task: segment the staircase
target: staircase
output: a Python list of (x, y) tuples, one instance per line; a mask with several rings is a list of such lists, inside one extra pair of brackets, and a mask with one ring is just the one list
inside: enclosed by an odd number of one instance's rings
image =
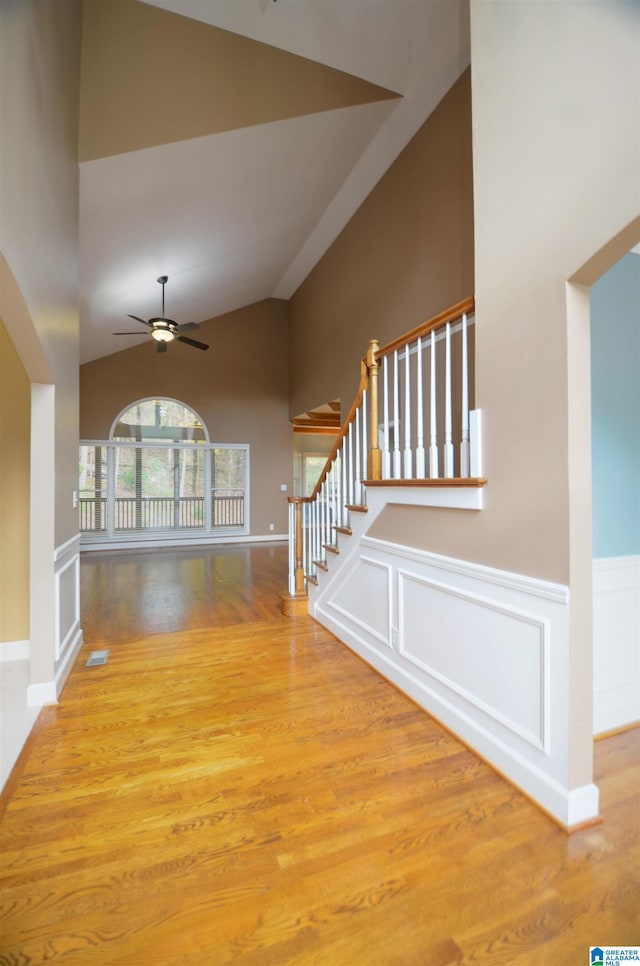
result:
[(376, 340), (371, 341), (365, 358), (361, 359), (359, 389), (311, 497), (289, 498), (289, 571), (287, 592), (281, 596), (283, 613), (289, 617), (309, 612), (311, 603), (331, 571), (333, 579), (387, 502), (408, 502), (412, 504), (480, 508), (485, 481), (480, 470), (480, 415), (472, 406), (474, 299), (466, 299), (382, 348)]

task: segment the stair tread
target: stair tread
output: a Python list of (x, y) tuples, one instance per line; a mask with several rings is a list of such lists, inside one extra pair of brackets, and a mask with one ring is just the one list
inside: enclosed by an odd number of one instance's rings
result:
[(364, 513), (368, 512), (368, 507), (361, 505), (347, 504), (346, 507), (348, 510), (358, 512), (364, 512)]
[(337, 545), (329, 544), (323, 544), (324, 548), (328, 551), (334, 554), (339, 554), (339, 548)]
[(336, 532), (340, 533), (351, 536), (353, 532), (351, 528), (346, 526), (336, 526), (335, 528)]

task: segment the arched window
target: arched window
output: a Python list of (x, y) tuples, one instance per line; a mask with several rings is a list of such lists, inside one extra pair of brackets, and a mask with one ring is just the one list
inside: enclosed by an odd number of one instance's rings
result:
[(151, 398), (138, 401), (121, 412), (112, 426), (109, 438), (118, 442), (133, 441), (170, 441), (176, 443), (209, 443), (209, 438), (206, 428), (196, 412), (179, 401), (167, 398)]
[(224, 533), (225, 537), (248, 533), (248, 446), (239, 444), (220, 446), (210, 443), (206, 427), (196, 412), (179, 401), (167, 398), (146, 398), (125, 407), (113, 422), (108, 441), (83, 441), (80, 448), (80, 526), (84, 545), (105, 545), (115, 542), (140, 545), (162, 542), (191, 542)]

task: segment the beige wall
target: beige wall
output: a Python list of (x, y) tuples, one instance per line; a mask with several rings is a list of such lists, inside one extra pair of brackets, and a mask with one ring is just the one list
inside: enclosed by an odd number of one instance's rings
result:
[(125, 0), (84, 0), (80, 152), (81, 161), (263, 123), (387, 99), (396, 95), (356, 77), (269, 45), (151, 5)]
[[(484, 512), (473, 515), (452, 511), (425, 511), (419, 529), (412, 511), (393, 507), (378, 522), (375, 533), (435, 551), (567, 584), (571, 577), (569, 523), (570, 487), (589, 488), (589, 460), (574, 461), (570, 477), (569, 416), (567, 280), (639, 214), (640, 202), (638, 5), (632, 3), (582, 2), (547, 4), (485, 0), (472, 3), (472, 41), (477, 339), (476, 402), (483, 411), (485, 471), (489, 479)], [(583, 373), (573, 404), (589, 420), (588, 371)], [(588, 353), (588, 321), (572, 335), (574, 351)], [(584, 511), (577, 529), (590, 534), (590, 518)]]
[(44, 685), (50, 695), (55, 672), (56, 588), (54, 570), (54, 551), (72, 540), (78, 533), (77, 511), (72, 507), (72, 494), (77, 485), (78, 316), (77, 297), (78, 265), (78, 176), (77, 153), (81, 19), (80, 0), (51, 3), (38, 0), (6, 0), (0, 6), (0, 153), (0, 316), (31, 384), (31, 430), (32, 458), (30, 462), (29, 599), (30, 686)]
[(457, 82), (389, 170), (291, 300), (292, 374), (291, 415), (301, 413), (338, 397), (346, 414), (354, 398), (359, 378), (359, 362), (372, 338), (386, 342), (473, 293), (473, 220), (470, 79), (468, 70)]
[[(269, 534), (269, 523), (275, 523), (275, 533), (287, 532), (287, 497), (292, 491), (292, 430), (288, 418), (289, 381), (287, 343), (287, 304), (280, 300), (270, 299), (203, 323), (194, 337), (211, 346), (207, 353), (181, 344), (170, 345), (166, 353), (157, 353), (151, 340), (143, 344), (83, 365), (80, 370), (80, 433), (82, 439), (107, 439), (113, 422), (120, 411), (137, 399), (159, 395), (177, 399), (196, 410), (206, 424), (212, 443), (249, 443), (251, 475), (251, 532), (254, 536)], [(287, 494), (280, 490), (280, 484), (287, 484)]]
[(576, 0), (571, 3), (505, 2), (501, 0), (473, 0), (471, 7), (473, 99), (476, 304), (476, 402), (483, 412), (485, 471), (489, 479), (485, 510), (474, 514), (428, 511), (420, 516), (391, 507), (375, 527), (376, 534), (437, 552), (568, 585), (571, 604), (569, 646), (564, 658), (567, 678), (562, 701), (566, 711), (566, 772), (561, 781), (574, 790), (592, 782), (591, 502), (588, 290), (569, 281), (583, 276), (612, 239), (611, 260), (601, 259), (603, 271), (620, 255), (618, 239), (639, 240), (627, 230), (640, 213), (640, 7), (637, 3)]
[(29, 640), (29, 464), (30, 442), (30, 386), (24, 368), (0, 318), (0, 452), (2, 456), (0, 463), (0, 649), (3, 642)]
[(2, 169), (0, 177), (0, 248), (28, 310), (30, 331), (24, 331), (23, 321), (11, 309), (0, 312), (31, 380), (55, 383), (55, 473), (46, 485), (55, 488), (55, 541), (58, 546), (77, 534), (77, 514), (72, 507), (72, 491), (77, 487), (78, 314), (77, 301), (78, 254), (78, 172), (77, 157), (81, 8), (79, 0), (51, 3), (28, 0), (6, 0), (0, 10), (0, 83), (3, 93), (0, 109), (0, 129), (2, 133)]

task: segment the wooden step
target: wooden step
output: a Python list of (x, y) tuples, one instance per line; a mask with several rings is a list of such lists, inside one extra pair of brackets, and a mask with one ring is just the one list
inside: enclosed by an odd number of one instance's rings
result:
[(346, 535), (351, 536), (353, 531), (350, 527), (346, 526), (337, 526), (334, 528), (337, 533), (340, 533)]
[(368, 507), (362, 505), (358, 505), (346, 504), (346, 509), (350, 511), (358, 512), (362, 512), (364, 513), (368, 512)]
[(310, 583), (316, 586), (318, 585), (318, 581), (316, 577), (312, 575), (307, 575), (306, 577), (307, 583)]
[(318, 560), (314, 560), (313, 563), (316, 567), (324, 571), (328, 571), (328, 566), (326, 562)]
[(339, 548), (337, 545), (327, 544), (323, 544), (324, 549), (331, 553), (337, 555), (340, 553)]

